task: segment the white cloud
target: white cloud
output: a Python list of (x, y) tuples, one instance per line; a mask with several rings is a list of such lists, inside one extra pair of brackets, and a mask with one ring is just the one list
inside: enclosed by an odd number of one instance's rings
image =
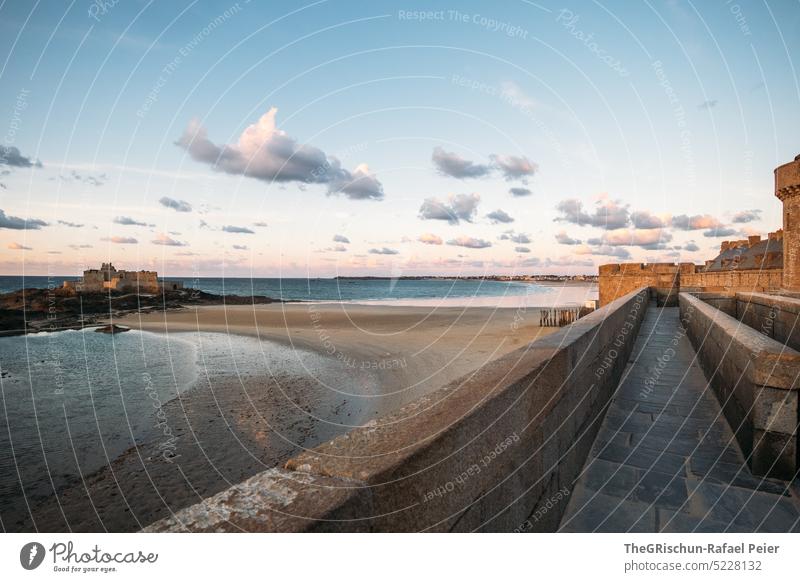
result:
[(716, 228), (722, 226), (722, 223), (716, 218), (707, 214), (702, 215), (683, 215), (673, 216), (671, 220), (672, 227), (682, 230), (699, 230)]
[(477, 193), (467, 194), (449, 195), (447, 201), (442, 201), (435, 198), (429, 198), (425, 199), (419, 210), (419, 218), (429, 220), (444, 220), (452, 224), (457, 224), (462, 220), (471, 223), (475, 216), (480, 199)]
[(246, 176), (266, 181), (295, 182), (310, 184), (327, 184), (329, 194), (342, 193), (353, 199), (382, 199), (384, 194), (382, 185), (370, 172), (366, 165), (360, 165), (352, 173), (342, 168), (338, 160), (313, 146), (299, 143), (285, 132), (276, 127), (277, 109), (273, 107), (254, 124), (245, 129), (235, 144), (217, 145), (208, 139), (207, 130), (196, 120), (192, 120), (175, 144), (186, 150), (194, 160), (211, 165), (213, 169), (230, 174)]
[(6, 215), (4, 211), (0, 208), (0, 228), (15, 230), (37, 230), (44, 226), (48, 226), (48, 223), (42, 220), (36, 219), (25, 219), (14, 216)]
[(493, 224), (504, 223), (509, 223), (514, 222), (514, 218), (509, 215), (504, 211), (500, 209), (494, 211), (487, 214), (487, 218), (489, 218)]
[(761, 210), (755, 209), (749, 210), (744, 210), (737, 213), (733, 215), (732, 220), (733, 223), (748, 223), (754, 221), (756, 221), (760, 219)]
[(501, 240), (508, 240), (520, 244), (527, 244), (532, 242), (530, 238), (527, 234), (523, 233), (516, 233), (512, 230), (510, 230), (505, 232), (498, 237)]
[(533, 162), (525, 156), (516, 156), (510, 155), (506, 156), (494, 155), (492, 157), (494, 163), (507, 180), (520, 180), (524, 183), (527, 178), (533, 176), (538, 169), (537, 164)]
[(178, 212), (191, 212), (192, 208), (191, 204), (183, 200), (178, 200), (165, 196), (158, 200), (161, 205), (174, 210)]
[(441, 237), (431, 233), (426, 233), (419, 236), (418, 240), (423, 243), (433, 245), (442, 245), (443, 241)]
[(256, 234), (253, 230), (247, 227), (231, 225), (224, 225), (221, 231), (234, 234)]
[(187, 243), (182, 242), (177, 240), (170, 237), (164, 233), (159, 233), (156, 238), (151, 241), (154, 244), (164, 246), (170, 246), (181, 247), (188, 246)]
[(667, 221), (647, 211), (638, 211), (630, 213), (631, 224), (635, 227), (641, 229), (650, 229), (661, 228), (667, 225)]
[(596, 245), (625, 246), (639, 246), (645, 248), (652, 249), (659, 248), (666, 243), (672, 240), (672, 235), (664, 230), (660, 229), (630, 229), (624, 228), (605, 232), (601, 237), (590, 239), (586, 242)]
[(555, 236), (556, 240), (559, 244), (570, 245), (576, 245), (583, 244), (581, 240), (570, 237), (566, 232), (562, 230)]
[(111, 237), (107, 237), (102, 239), (102, 240), (116, 244), (137, 244), (138, 242), (137, 238), (130, 237), (116, 236)]
[(433, 149), (432, 160), (437, 169), (441, 174), (461, 179), (483, 177), (487, 175), (491, 172), (491, 167), (488, 165), (477, 164), (469, 160), (464, 159), (454, 152), (447, 152), (440, 147), (437, 147)]
[(130, 217), (124, 216), (118, 216), (113, 219), (114, 223), (122, 225), (141, 226), (145, 227), (154, 225), (148, 225), (148, 224), (144, 222), (138, 221)]
[(576, 199), (567, 199), (560, 202), (556, 208), (560, 213), (556, 221), (573, 223), (582, 226), (592, 226), (611, 230), (627, 226), (630, 221), (630, 217), (627, 205), (622, 205), (620, 201), (612, 200), (604, 197), (596, 202), (594, 212), (590, 213), (584, 210), (583, 203)]
[(447, 241), (448, 245), (465, 247), (466, 248), (479, 249), (491, 247), (491, 242), (481, 239), (465, 236), (461, 236)]

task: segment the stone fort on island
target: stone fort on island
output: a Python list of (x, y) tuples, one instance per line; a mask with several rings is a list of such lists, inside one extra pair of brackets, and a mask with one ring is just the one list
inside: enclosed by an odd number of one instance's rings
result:
[(111, 263), (102, 263), (100, 269), (89, 269), (85, 270), (81, 279), (77, 281), (63, 281), (63, 288), (69, 291), (81, 293), (90, 293), (108, 291), (114, 291), (124, 293), (155, 293), (183, 289), (183, 283), (179, 281), (169, 281), (159, 280), (157, 272), (144, 270), (136, 271), (117, 270)]

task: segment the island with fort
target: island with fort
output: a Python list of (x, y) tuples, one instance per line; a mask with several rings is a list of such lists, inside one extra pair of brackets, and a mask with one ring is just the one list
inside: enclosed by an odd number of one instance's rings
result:
[(266, 296), (256, 295), (244, 297), (235, 295), (217, 295), (196, 289), (185, 288), (182, 281), (161, 279), (155, 271), (129, 271), (116, 269), (112, 263), (103, 263), (100, 268), (86, 269), (79, 280), (65, 280), (60, 287), (22, 289), (0, 295), (0, 336), (81, 328), (97, 325), (107, 319), (133, 313), (146, 313), (154, 311), (179, 310), (188, 306), (213, 305), (267, 304), (279, 301)]

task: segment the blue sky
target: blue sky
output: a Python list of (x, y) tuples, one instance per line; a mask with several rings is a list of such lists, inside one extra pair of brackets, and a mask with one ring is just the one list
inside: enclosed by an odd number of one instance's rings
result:
[(594, 273), (598, 264), (621, 261), (702, 261), (713, 256), (721, 241), (777, 229), (781, 207), (772, 194), (773, 168), (800, 153), (800, 87), (794, 55), (800, 54), (800, 2), (777, 2), (370, 2), (161, 2), (4, 2), (0, 8), (0, 147), (1, 273), (72, 274), (109, 258), (124, 268), (153, 268), (170, 275), (317, 276), (360, 274)]

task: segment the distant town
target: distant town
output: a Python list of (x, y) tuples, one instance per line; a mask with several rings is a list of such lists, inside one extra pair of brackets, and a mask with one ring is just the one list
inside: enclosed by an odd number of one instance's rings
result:
[(598, 283), (598, 275), (566, 275), (544, 274), (537, 274), (535, 275), (445, 275), (440, 276), (430, 275), (392, 277), (386, 276), (338, 276), (333, 279), (363, 280), (389, 280), (393, 279), (406, 280), (480, 280), (503, 281), (536, 282), (581, 282)]

